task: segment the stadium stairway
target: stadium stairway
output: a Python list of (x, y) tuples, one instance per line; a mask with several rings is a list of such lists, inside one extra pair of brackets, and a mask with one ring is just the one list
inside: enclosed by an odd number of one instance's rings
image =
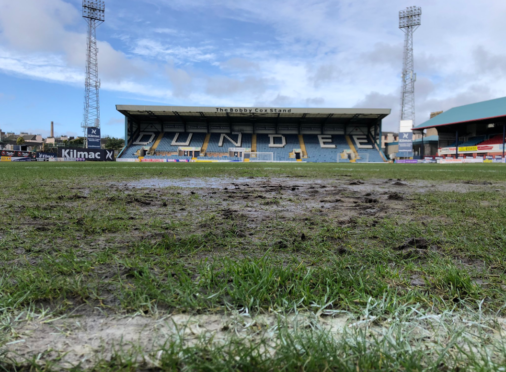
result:
[(135, 154), (144, 146), (140, 145), (132, 145), (128, 147), (123, 151), (121, 158), (127, 159), (138, 158), (137, 154), (136, 156)]
[(380, 149), (380, 145), (376, 142), (372, 136), (370, 136), (368, 137), (374, 148), (378, 152), (383, 163), (384, 162), (388, 162), (388, 160), (384, 152)]
[[(151, 141), (151, 142), (139, 145), (140, 144), (132, 144), (126, 148), (123, 152), (121, 156), (121, 158), (127, 159), (138, 158), (136, 154), (140, 149), (145, 148), (150, 149), (156, 141)], [(150, 133), (148, 133), (144, 135), (140, 139), (136, 139), (136, 141), (139, 140), (142, 142), (144, 140), (149, 140), (153, 135)], [(159, 134), (157, 133), (153, 133), (155, 137)]]
[(207, 150), (209, 143), (211, 135), (212, 134), (207, 134), (202, 147), (201, 150), (201, 154), (205, 154)]
[(344, 135), (334, 135), (325, 137), (325, 145), (335, 146), (335, 148), (321, 148), (320, 141), (318, 135), (303, 135), (307, 155), (307, 159), (303, 159), (308, 162), (335, 162), (339, 159), (340, 162), (349, 162), (348, 158), (341, 159), (340, 155), (344, 152), (351, 152), (351, 149)]
[(303, 158), (307, 158), (308, 157), (307, 152), (307, 150), (305, 145), (304, 136), (302, 135), (297, 136), (299, 137), (300, 148), (302, 152), (302, 156)]
[[(362, 162), (366, 161), (371, 162), (385, 162), (379, 151), (375, 148), (374, 144), (368, 136), (364, 135), (353, 135), (349, 136), (353, 142), (355, 149), (357, 157), (355, 162)], [(368, 154), (368, 160), (361, 157), (361, 154)]]
[(161, 132), (158, 137), (157, 139), (149, 151), (149, 155), (154, 155), (156, 150), (160, 143), (165, 133)]

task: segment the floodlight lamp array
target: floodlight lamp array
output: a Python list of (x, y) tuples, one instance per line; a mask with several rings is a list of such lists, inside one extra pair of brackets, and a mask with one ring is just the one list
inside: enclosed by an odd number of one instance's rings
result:
[(421, 7), (412, 6), (407, 8), (407, 9), (399, 12), (399, 28), (417, 27), (421, 25), (421, 19), (422, 11)]
[(104, 22), (105, 20), (105, 2), (100, 0), (83, 0), (83, 18), (87, 18), (93, 20)]

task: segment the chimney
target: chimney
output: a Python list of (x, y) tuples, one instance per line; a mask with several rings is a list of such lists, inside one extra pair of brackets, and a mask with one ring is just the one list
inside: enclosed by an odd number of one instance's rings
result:
[(54, 122), (51, 122), (51, 138), (54, 138)]

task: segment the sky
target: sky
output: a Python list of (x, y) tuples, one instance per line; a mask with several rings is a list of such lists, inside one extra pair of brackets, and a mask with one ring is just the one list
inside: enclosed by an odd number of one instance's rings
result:
[[(506, 39), (504, 35), (505, 0), (419, 0), (415, 3), (398, 0), (188, 0), (106, 0), (106, 22), (98, 28), (102, 134), (118, 137), (124, 136), (124, 118), (115, 109), (115, 104), (266, 107), (388, 108), (393, 112), (384, 121), (384, 130), (397, 132), (400, 117), (402, 56), (404, 35), (398, 27), (399, 11), (413, 5), (422, 7), (422, 26), (415, 32), (416, 124), (425, 123), (432, 111), (447, 110), (456, 106), (506, 96)], [(54, 120), (56, 135), (80, 135), (84, 106), (84, 81), (86, 42), (86, 23), (81, 15), (81, 0), (0, 0), (0, 129), (6, 132), (27, 132), (47, 136)]]

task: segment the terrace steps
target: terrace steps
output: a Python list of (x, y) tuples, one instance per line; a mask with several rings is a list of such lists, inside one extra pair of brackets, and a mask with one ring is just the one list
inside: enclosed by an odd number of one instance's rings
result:
[(207, 134), (202, 147), (201, 149), (201, 153), (204, 154), (206, 153), (209, 143), (211, 136), (211, 134)]
[(345, 137), (348, 144), (350, 148), (353, 152), (355, 154), (355, 159), (350, 161), (350, 162), (355, 163), (357, 158), (359, 157), (358, 153), (355, 146), (354, 146), (353, 142), (349, 136), (347, 134)]
[(163, 138), (164, 134), (164, 132), (161, 132), (158, 137), (157, 139), (151, 148), (149, 152), (149, 155), (154, 155), (157, 148)]
[(299, 140), (302, 153), (303, 158), (307, 158), (308, 156), (304, 140), (303, 135), (299, 135)]

